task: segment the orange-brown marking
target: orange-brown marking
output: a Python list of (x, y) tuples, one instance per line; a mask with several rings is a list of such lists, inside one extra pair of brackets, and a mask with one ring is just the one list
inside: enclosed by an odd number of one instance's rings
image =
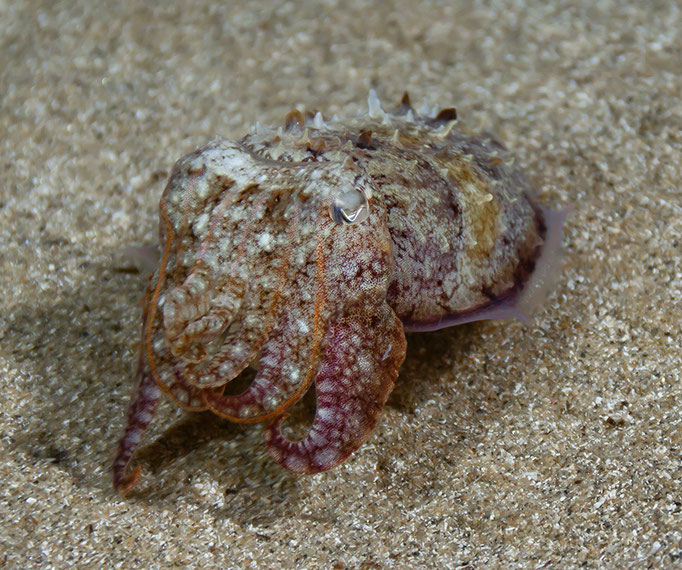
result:
[(214, 413), (222, 417), (238, 423), (250, 424), (269, 420), (280, 415), (294, 403), (308, 390), (316, 372), (316, 365), (320, 355), (323, 332), (320, 322), (321, 311), (327, 299), (325, 280), (325, 258), (322, 250), (323, 246), (321, 237), (318, 233), (316, 251), (316, 261), (317, 269), (316, 274), (317, 286), (315, 296), (313, 335), (313, 347), (311, 351), (310, 365), (305, 380), (291, 397), (271, 412), (250, 418), (243, 418), (227, 414), (217, 409), (208, 402), (208, 394), (202, 390), (202, 397), (208, 408)]

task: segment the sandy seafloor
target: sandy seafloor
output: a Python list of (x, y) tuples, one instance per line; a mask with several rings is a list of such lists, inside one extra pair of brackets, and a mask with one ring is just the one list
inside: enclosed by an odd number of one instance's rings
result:
[[(682, 565), (682, 388), (680, 336), (682, 275), (682, 7), (677, 1), (305, 2), (46, 2), (0, 1), (0, 536), (0, 567), (446, 568), (669, 567)], [(276, 123), (295, 105), (342, 114), (360, 113), (373, 86), (387, 106), (408, 90), (415, 105), (457, 106), (462, 121), (496, 133), (516, 154), (545, 204), (574, 210), (566, 225), (564, 273), (532, 327), (518, 322), (484, 322), (408, 338), (409, 350), (395, 389), (371, 438), (345, 464), (326, 474), (306, 478), (285, 472), (270, 460), (263, 443), (263, 427), (226, 424), (203, 415), (188, 416), (165, 402), (140, 454), (144, 479), (126, 499), (113, 494), (108, 466), (124, 419), (139, 332), (140, 304), (147, 276), (136, 271), (127, 247), (155, 244), (158, 198), (174, 160), (216, 135), (237, 136), (255, 122)]]

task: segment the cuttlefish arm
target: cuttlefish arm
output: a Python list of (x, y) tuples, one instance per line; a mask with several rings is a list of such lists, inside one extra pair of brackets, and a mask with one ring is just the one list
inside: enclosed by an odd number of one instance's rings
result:
[(144, 353), (140, 351), (139, 359), (133, 394), (128, 409), (126, 427), (122, 436), (119, 441), (117, 453), (113, 465), (113, 485), (115, 490), (122, 494), (128, 493), (136, 484), (140, 476), (141, 467), (137, 466), (132, 473), (127, 473), (129, 465), (142, 437), (153, 417), (162, 392), (153, 377), (145, 359)]
[(325, 295), (328, 309), (320, 365), (314, 380), (317, 407), (313, 423), (307, 435), (298, 442), (290, 441), (280, 432), (285, 415), (276, 418), (266, 429), (266, 442), (268, 451), (275, 461), (291, 471), (310, 474), (328, 470), (342, 462), (363, 443), (373, 428), (392, 388), (405, 355), (406, 343), (402, 324), (385, 300), (392, 267), (391, 245), (387, 230), (376, 224), (338, 225), (327, 223), (320, 237), (326, 247), (318, 248), (318, 255), (323, 257)]

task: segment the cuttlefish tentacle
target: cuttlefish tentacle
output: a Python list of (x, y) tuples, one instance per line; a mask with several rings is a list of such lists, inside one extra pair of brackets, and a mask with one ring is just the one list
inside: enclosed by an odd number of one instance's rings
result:
[(268, 451), (275, 461), (295, 472), (312, 474), (330, 469), (343, 461), (362, 444), (373, 428), (392, 388), (400, 365), (404, 359), (406, 343), (402, 325), (388, 305), (376, 306), (366, 305), (356, 306), (357, 310), (336, 318), (327, 331), (325, 352), (321, 367), (315, 379), (317, 406), (315, 418), (308, 434), (303, 440), (296, 442), (289, 441), (281, 434), (281, 424), (285, 416), (281, 416), (268, 426), (266, 436)]
[[(192, 271), (183, 284), (167, 293), (160, 309), (163, 330), (154, 332), (155, 341), (149, 352), (150, 361), (159, 363), (162, 386), (179, 403), (186, 408), (188, 403), (187, 392), (192, 392), (190, 400), (196, 400), (199, 390), (188, 388), (193, 386), (199, 389), (223, 386), (237, 376), (256, 356), (267, 338), (274, 323), (272, 316), (278, 303), (288, 263), (288, 248), (261, 247), (255, 236), (266, 227), (273, 226), (266, 215), (280, 200), (276, 193), (257, 199), (245, 212), (247, 219), (232, 230), (239, 236), (228, 258), (223, 260), (225, 246), (215, 246), (222, 242), (223, 225), (233, 223), (223, 219), (226, 215), (222, 207), (213, 215), (206, 240), (211, 240), (211, 246), (202, 246)], [(213, 265), (224, 262), (230, 267), (229, 271), (211, 269), (209, 259), (213, 259)], [(170, 222), (166, 224), (168, 244), (172, 239), (172, 226)], [(172, 277), (162, 274), (166, 264), (162, 263), (159, 280)], [(239, 199), (250, 204), (247, 193)], [(176, 310), (175, 305), (179, 300), (182, 311)], [(205, 409), (203, 402), (198, 408)], [(221, 205), (229, 202), (226, 198)], [(270, 275), (261, 275), (265, 271)]]
[[(256, 377), (242, 394), (229, 396), (207, 391), (203, 393), (204, 401), (211, 410), (219, 415), (238, 422), (257, 422), (269, 419), (291, 406), (306, 392), (319, 366), (324, 330), (321, 317), (326, 299), (323, 258), (320, 251), (316, 251), (314, 263), (293, 269), (290, 282), (296, 289), (283, 301), (277, 324), (263, 348)], [(306, 299), (312, 290), (314, 294), (313, 299)]]
[(154, 311), (155, 305), (153, 299), (150, 303), (150, 311), (155, 318), (151, 325), (145, 327), (143, 334), (143, 344), (140, 349), (143, 354), (138, 365), (138, 375), (140, 367), (147, 370), (160, 389), (164, 392), (175, 402), (182, 407), (190, 411), (204, 411), (206, 407), (201, 397), (201, 390), (188, 382), (182, 370), (183, 366), (172, 354), (163, 336), (163, 324), (158, 312)]
[[(213, 311), (213, 303), (207, 304), (213, 284), (213, 272), (206, 258), (210, 255), (223, 264), (228, 261), (225, 256), (226, 247), (221, 251), (215, 251), (218, 240), (227, 235), (232, 228), (223, 228), (216, 224), (219, 214), (231, 206), (237, 194), (237, 186), (232, 183), (210, 215), (203, 210), (208, 206), (199, 189), (204, 169), (199, 169), (200, 175), (188, 174), (177, 166), (165, 190), (161, 201), (162, 239), (166, 244), (166, 249), (176, 253), (163, 259), (160, 268), (160, 279), (181, 284), (166, 292), (159, 309), (163, 312), (165, 333), (174, 355), (183, 357), (193, 346), (188, 337), (211, 334), (211, 330), (219, 329), (239, 307), (237, 302), (246, 280), (242, 272), (231, 272), (228, 277), (232, 283), (234, 293), (231, 299), (225, 299)], [(202, 234), (196, 251), (186, 248), (186, 244)]]
[(254, 360), (266, 341), (274, 324), (273, 313), (279, 301), (278, 296), (270, 297), (259, 291), (248, 296), (243, 314), (236, 324), (235, 330), (230, 330), (223, 339), (219, 339), (221, 344), (210, 358), (205, 361), (197, 363), (189, 362), (184, 362), (180, 364), (182, 372), (188, 383), (200, 388), (216, 387), (226, 384), (237, 376)]
[(118, 444), (118, 449), (113, 465), (113, 476), (114, 488), (122, 494), (129, 492), (135, 485), (139, 478), (141, 469), (138, 465), (132, 473), (127, 474), (128, 466), (138, 446), (142, 436), (152, 419), (161, 394), (161, 391), (145, 363), (144, 354), (140, 351), (133, 395), (128, 410), (126, 428)]
[[(256, 255), (247, 256), (251, 258), (257, 257), (257, 263), (253, 263), (249, 275), (249, 281), (239, 314), (229, 324), (229, 328), (222, 335), (212, 339), (197, 338), (192, 340), (196, 347), (195, 352), (201, 352), (202, 358), (196, 360), (184, 359), (180, 364), (183, 375), (187, 382), (199, 388), (207, 388), (223, 386), (235, 378), (257, 357), (266, 341), (271, 335), (282, 300), (282, 292), (286, 290), (286, 283), (292, 249), (297, 237), (296, 213), (298, 205), (292, 208), (294, 214), (287, 230), (275, 226), (276, 231), (287, 237), (281, 247), (258, 251)], [(201, 344), (202, 340), (209, 340), (205, 344)]]
[(161, 257), (159, 269), (151, 279), (143, 301), (144, 310), (143, 314), (142, 343), (139, 350), (138, 363), (136, 377), (145, 379), (148, 377), (173, 400), (186, 409), (196, 411), (204, 410), (205, 406), (200, 398), (198, 389), (186, 384), (182, 378), (170, 363), (175, 361), (165, 341), (163, 325), (159, 316), (158, 308), (159, 302), (166, 278), (166, 268), (172, 256), (171, 252), (173, 245), (173, 227), (164, 203), (161, 203), (161, 235), (170, 237), (165, 242), (165, 246)]
[[(249, 251), (257, 250), (256, 237), (269, 223), (266, 215), (271, 202), (275, 202), (276, 196), (261, 197), (252, 204), (244, 197), (245, 204), (238, 206), (245, 209), (245, 215), (236, 215), (237, 221), (227, 218), (225, 210), (235, 198), (234, 193), (230, 192), (206, 223), (207, 228), (195, 228), (199, 232), (205, 232), (191, 270), (182, 283), (166, 293), (162, 310), (166, 338), (174, 355), (188, 362), (201, 362), (207, 359), (206, 345), (219, 338), (235, 319), (242, 308), (247, 288), (247, 282), (252, 281), (257, 261), (262, 261), (261, 265), (277, 271), (278, 265), (285, 265), (277, 256), (277, 252), (261, 252), (258, 256), (250, 255)], [(234, 242), (230, 239), (229, 235), (235, 235)], [(173, 240), (170, 232), (166, 239)], [(183, 226), (182, 233), (186, 232)]]
[[(163, 310), (166, 337), (174, 355), (191, 362), (200, 362), (207, 357), (203, 347), (220, 336), (233, 320), (241, 307), (246, 281), (245, 275), (233, 276), (218, 288), (208, 280), (204, 274), (194, 271), (183, 285), (169, 292), (165, 300)], [(220, 293), (223, 291), (230, 291), (229, 295)], [(214, 297), (217, 293), (221, 297)]]
[(402, 324), (385, 300), (392, 267), (390, 259), (390, 239), (385, 231), (371, 224), (360, 226), (335, 226), (328, 232), (325, 268), (325, 288), (330, 310), (320, 368), (315, 378), (317, 405), (315, 418), (307, 436), (299, 442), (288, 441), (281, 432), (282, 415), (267, 428), (266, 439), (268, 450), (275, 461), (294, 472), (313, 473), (328, 470), (341, 462), (360, 446), (373, 428), (391, 390), (400, 365), (405, 357), (406, 343)]

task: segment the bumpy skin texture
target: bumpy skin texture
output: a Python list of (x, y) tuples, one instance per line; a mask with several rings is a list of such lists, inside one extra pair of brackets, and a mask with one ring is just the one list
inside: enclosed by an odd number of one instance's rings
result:
[[(346, 459), (369, 435), (390, 392), (405, 354), (405, 330), (428, 330), (477, 319), (519, 316), (543, 290), (560, 242), (561, 216), (543, 210), (534, 200), (528, 186), (506, 149), (490, 136), (474, 136), (455, 128), (455, 109), (445, 109), (434, 117), (416, 115), (406, 95), (397, 110), (386, 114), (371, 93), (369, 115), (353, 119), (325, 121), (319, 113), (307, 118), (294, 110), (279, 131), (257, 129), (239, 141), (217, 140), (178, 161), (160, 201), (162, 257), (145, 294), (142, 339), (134, 392), (114, 466), (114, 487), (124, 494), (136, 484), (140, 467), (128, 474), (128, 465), (163, 393), (187, 410), (208, 410), (236, 422), (267, 422), (266, 443), (273, 460), (299, 474), (326, 471)], [(315, 418), (305, 439), (293, 443), (281, 434), (285, 411), (302, 397), (314, 382), (317, 405)], [(225, 384), (250, 371), (256, 375), (246, 391), (237, 395), (224, 395)]]

